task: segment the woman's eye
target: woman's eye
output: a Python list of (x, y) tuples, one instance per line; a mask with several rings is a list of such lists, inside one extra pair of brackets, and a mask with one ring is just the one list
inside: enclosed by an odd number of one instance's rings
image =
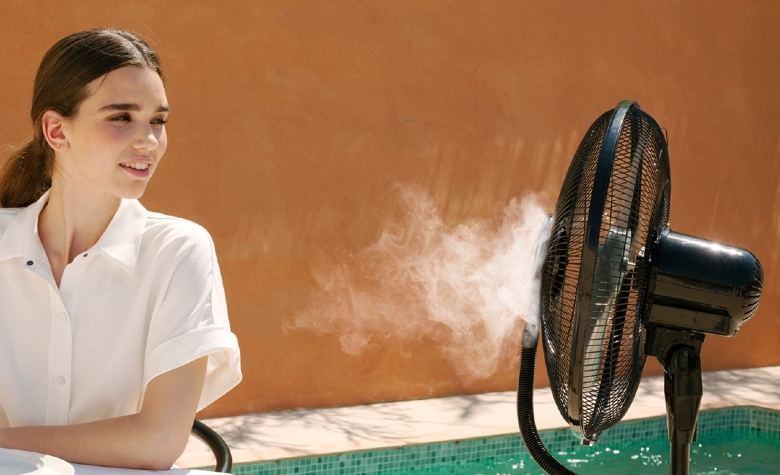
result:
[(131, 120), (130, 116), (127, 114), (123, 114), (121, 115), (113, 116), (109, 118), (110, 121), (115, 122), (130, 122)]
[(164, 126), (168, 122), (167, 119), (163, 118), (156, 118), (151, 121), (152, 125), (160, 126)]

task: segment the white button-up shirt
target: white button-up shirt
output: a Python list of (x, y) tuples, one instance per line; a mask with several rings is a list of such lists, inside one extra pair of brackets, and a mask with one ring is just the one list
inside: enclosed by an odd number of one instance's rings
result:
[(199, 411), (239, 383), (241, 377), (237, 339), (230, 330), (223, 286), (211, 237), (204, 228), (186, 220), (149, 212), (136, 200), (125, 200), (98, 242), (66, 267), (58, 289), (37, 231), (38, 216), (49, 196), (25, 208), (0, 210), (0, 427), (9, 426), (75, 424), (136, 413), (140, 410), (147, 384), (157, 376), (209, 354), (207, 376), (199, 404)]

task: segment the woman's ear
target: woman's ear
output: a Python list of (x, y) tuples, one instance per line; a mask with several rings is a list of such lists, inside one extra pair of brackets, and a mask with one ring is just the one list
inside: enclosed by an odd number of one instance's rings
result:
[(41, 122), (43, 134), (46, 140), (54, 150), (59, 151), (65, 149), (68, 145), (67, 137), (65, 132), (66, 120), (60, 113), (52, 110), (48, 110), (44, 112)]

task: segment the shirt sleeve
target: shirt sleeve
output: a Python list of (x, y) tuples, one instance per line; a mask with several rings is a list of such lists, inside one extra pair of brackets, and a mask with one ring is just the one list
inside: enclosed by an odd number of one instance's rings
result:
[(143, 387), (144, 393), (149, 382), (157, 376), (208, 355), (207, 373), (198, 406), (198, 412), (223, 395), (241, 381), (240, 353), (236, 336), (230, 331), (224, 290), (213, 242), (206, 230), (192, 223), (186, 222), (185, 233), (178, 232), (158, 257), (165, 279), (158, 283), (163, 289), (151, 319), (145, 355)]

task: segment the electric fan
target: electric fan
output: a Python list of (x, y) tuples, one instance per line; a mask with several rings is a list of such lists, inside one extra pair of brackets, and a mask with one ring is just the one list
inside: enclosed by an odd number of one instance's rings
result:
[(665, 394), (670, 445), (670, 474), (688, 475), (690, 443), (695, 440), (697, 419), (702, 394), (700, 352), (705, 333), (735, 337), (741, 325), (753, 316), (759, 303), (764, 271), (756, 257), (748, 251), (673, 232), (668, 227), (671, 190), (669, 160), (665, 137), (656, 121), (631, 101), (624, 101), (595, 120), (579, 146), (565, 178), (554, 212), (544, 224), (537, 251), (537, 276), (529, 320), (524, 330), (518, 391), (518, 421), (525, 444), (534, 459), (549, 474), (573, 474), (550, 455), (542, 443), (535, 426), (532, 400), (536, 350), (541, 325), (544, 352), (551, 388), (558, 410), (584, 444), (591, 445), (603, 431), (619, 423), (636, 395), (647, 355), (657, 357), (665, 373)]

